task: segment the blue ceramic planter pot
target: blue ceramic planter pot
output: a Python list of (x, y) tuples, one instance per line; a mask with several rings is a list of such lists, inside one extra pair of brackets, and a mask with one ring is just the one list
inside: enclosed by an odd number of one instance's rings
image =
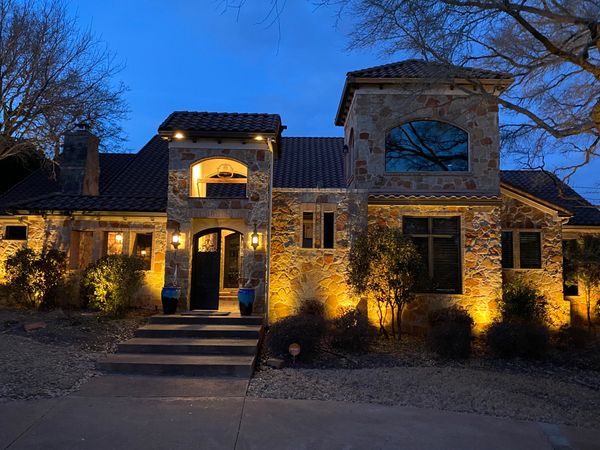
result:
[(238, 291), (238, 300), (240, 311), (241, 316), (247, 316), (252, 314), (254, 300), (255, 300), (255, 288), (240, 288)]
[(161, 292), (161, 298), (163, 309), (163, 314), (172, 314), (176, 313), (178, 301), (181, 293), (181, 288), (177, 287), (170, 287), (164, 286)]

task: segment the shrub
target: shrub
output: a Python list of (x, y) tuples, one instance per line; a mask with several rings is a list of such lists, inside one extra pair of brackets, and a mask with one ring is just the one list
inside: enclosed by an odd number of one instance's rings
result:
[(270, 351), (274, 356), (285, 357), (289, 357), (289, 353), (288, 349), (290, 344), (295, 343), (299, 344), (301, 348), (301, 352), (299, 358), (306, 359), (310, 359), (316, 352), (326, 330), (326, 321), (318, 316), (303, 314), (299, 314), (280, 319), (271, 326), (267, 335), (266, 343)]
[(521, 357), (530, 358), (537, 358), (541, 357), (546, 353), (548, 346), (548, 331), (546, 327), (538, 323), (498, 322), (490, 326), (486, 334), (486, 339), (488, 347), (495, 356), (503, 358)]
[(456, 306), (430, 312), (428, 320), (430, 326), (428, 337), (429, 347), (440, 356), (448, 358), (466, 358), (470, 355), (471, 349), (472, 332), (473, 320), (465, 310)]
[(22, 248), (12, 255), (8, 257), (5, 263), (7, 285), (16, 292), (20, 301), (37, 308), (53, 306), (58, 293), (58, 289), (63, 283), (67, 269), (66, 264), (66, 253), (53, 249), (46, 252), (37, 252), (28, 248)]
[(534, 286), (520, 278), (515, 279), (503, 284), (502, 298), (499, 305), (503, 322), (509, 322), (517, 321), (521, 322), (536, 322), (542, 324), (547, 322), (547, 301), (538, 291)]
[(111, 255), (102, 258), (91, 264), (86, 268), (82, 277), (82, 285), (90, 307), (97, 309), (114, 316), (121, 316), (131, 305), (131, 298), (142, 285), (144, 276), (143, 272), (144, 266), (143, 261), (137, 258), (123, 255)]
[(331, 320), (329, 332), (329, 341), (331, 346), (338, 349), (353, 352), (358, 352), (367, 350), (376, 334), (376, 329), (371, 324), (366, 314), (357, 309), (353, 308), (344, 311), (341, 315)]
[(296, 311), (296, 315), (305, 315), (316, 316), (321, 318), (325, 318), (326, 313), (325, 306), (323, 302), (317, 299), (309, 299), (301, 302)]

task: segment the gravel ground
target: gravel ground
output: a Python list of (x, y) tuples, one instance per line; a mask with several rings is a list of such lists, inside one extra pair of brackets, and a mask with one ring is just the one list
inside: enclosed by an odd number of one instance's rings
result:
[(440, 360), (423, 348), (423, 341), (409, 337), (400, 346), (383, 343), (368, 354), (348, 356), (350, 359), (329, 355), (322, 355), (310, 363), (302, 363), (281, 370), (271, 369), (261, 364), (249, 386), (248, 395), (252, 397), (349, 401), (409, 406), (475, 413), (526, 420), (549, 422), (596, 428), (600, 427), (600, 372), (594, 367), (593, 371), (577, 357), (570, 366), (562, 355), (554, 355), (551, 360), (536, 362), (520, 360), (499, 360), (482, 356), (478, 348), (471, 359), (460, 362)]
[[(58, 310), (47, 312), (24, 310), (5, 310), (0, 310), (0, 391), (0, 402), (12, 399), (30, 399), (62, 396), (77, 389), (88, 378), (95, 375), (95, 361), (100, 354), (114, 351), (118, 342), (128, 338), (144, 319), (144, 315), (136, 314), (124, 319), (112, 320), (91, 312), (65, 312)], [(47, 327), (29, 332), (25, 331), (24, 324), (44, 322)]]

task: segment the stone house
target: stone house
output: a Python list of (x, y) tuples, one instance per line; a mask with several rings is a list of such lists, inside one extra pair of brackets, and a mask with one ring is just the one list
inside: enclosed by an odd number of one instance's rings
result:
[(533, 281), (549, 300), (555, 326), (581, 319), (583, 298), (577, 288), (564, 286), (563, 243), (586, 234), (600, 234), (600, 211), (551, 174), (540, 171), (501, 171), (497, 96), (513, 81), (509, 75), (477, 69), (448, 67), (415, 59), (347, 73), (335, 123), (344, 129), (344, 137), (288, 137), (278, 114), (174, 112), (159, 126), (158, 133), (136, 154), (98, 154), (98, 141), (84, 125), (65, 136), (61, 162), (54, 174), (41, 168), (0, 198), (0, 259), (24, 245), (35, 249), (60, 248), (68, 253), (70, 269), (78, 270), (103, 255), (119, 253), (138, 255), (146, 264), (146, 285), (139, 301), (155, 307), (160, 304), (160, 289), (166, 281), (176, 280), (183, 289), (182, 309), (223, 309), (241, 284), (255, 286), (259, 311), (271, 322), (290, 313), (305, 298), (323, 299), (330, 313), (359, 302), (344, 281), (352, 233), (370, 223), (401, 227), (416, 243), (426, 263), (429, 282), (419, 290), (418, 300), (407, 309), (405, 321), (415, 329), (423, 327), (428, 310), (458, 303), (468, 309), (478, 325), (488, 324), (497, 316), (497, 300), (504, 279), (520, 275)]

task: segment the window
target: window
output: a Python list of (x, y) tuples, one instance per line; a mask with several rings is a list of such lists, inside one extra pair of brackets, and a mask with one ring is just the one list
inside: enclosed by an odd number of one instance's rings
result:
[(417, 290), (421, 292), (461, 293), (461, 258), (460, 235), (460, 217), (433, 218), (413, 217), (403, 217), (403, 233), (412, 237), (425, 265), (425, 275)]
[(122, 231), (117, 231), (105, 232), (105, 244), (104, 255), (119, 255), (123, 253), (123, 240), (124, 236)]
[(246, 188), (248, 172), (247, 167), (243, 164), (235, 160), (224, 158), (214, 158), (201, 161), (191, 166), (191, 178), (190, 197), (215, 198), (242, 198), (246, 197)]
[(303, 218), (302, 225), (302, 248), (312, 248), (314, 240), (314, 213), (310, 212), (304, 212), (302, 218)]
[(579, 294), (578, 284), (569, 284), (567, 283), (572, 277), (575, 268), (573, 264), (569, 259), (568, 255), (570, 250), (577, 246), (577, 239), (569, 239), (563, 241), (563, 291), (565, 296), (578, 296)]
[(5, 231), (4, 238), (6, 240), (27, 240), (27, 226), (18, 226), (10, 225), (5, 227)]
[(468, 171), (468, 134), (463, 130), (447, 123), (430, 120), (420, 120), (404, 124), (389, 131), (386, 137), (386, 149), (385, 166), (386, 172), (411, 172), (434, 171)]
[(143, 261), (144, 265), (144, 270), (151, 270), (152, 244), (152, 233), (136, 233), (133, 250), (133, 255), (139, 258)]
[(511, 231), (503, 231), (501, 244), (502, 246), (502, 268), (527, 269), (536, 269), (541, 268), (541, 234), (537, 231), (524, 231), (515, 230)]
[(323, 248), (329, 249), (334, 248), (334, 237), (335, 233), (334, 214), (333, 212), (323, 212)]

